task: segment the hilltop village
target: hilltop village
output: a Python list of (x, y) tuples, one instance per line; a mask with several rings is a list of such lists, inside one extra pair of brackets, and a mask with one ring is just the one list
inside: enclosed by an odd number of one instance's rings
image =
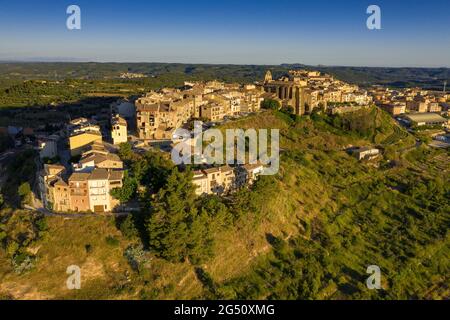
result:
[[(306, 115), (316, 112), (324, 112), (332, 115), (353, 112), (370, 107), (375, 104), (397, 118), (402, 124), (412, 126), (431, 126), (448, 127), (448, 119), (443, 117), (449, 111), (448, 94), (415, 89), (395, 90), (379, 87), (375, 87), (367, 91), (356, 85), (337, 80), (333, 76), (315, 71), (293, 70), (276, 80), (268, 70), (263, 81), (244, 85), (216, 81), (200, 82), (185, 82), (182, 88), (163, 88), (132, 100), (122, 99), (111, 104), (109, 110), (104, 110), (95, 117), (72, 119), (59, 130), (47, 135), (41, 132), (34, 147), (39, 151), (41, 162), (37, 180), (35, 208), (39, 206), (54, 212), (88, 212), (103, 213), (124, 210), (119, 201), (112, 196), (112, 190), (122, 187), (127, 168), (117, 153), (122, 144), (129, 143), (134, 152), (144, 152), (153, 148), (169, 153), (173, 145), (175, 129), (190, 128), (192, 120), (202, 120), (208, 128), (259, 112), (264, 108), (277, 108), (298, 116)], [(210, 166), (195, 170), (193, 180), (197, 195), (208, 194), (223, 195), (252, 184), (263, 170), (263, 166), (259, 164), (232, 167), (227, 165), (218, 167)], [(9, 127), (0, 129), (15, 138), (17, 148), (33, 134), (33, 129)], [(370, 148), (363, 148), (356, 153), (359, 159), (377, 157), (379, 150)], [(448, 135), (443, 135), (443, 140), (448, 139)]]

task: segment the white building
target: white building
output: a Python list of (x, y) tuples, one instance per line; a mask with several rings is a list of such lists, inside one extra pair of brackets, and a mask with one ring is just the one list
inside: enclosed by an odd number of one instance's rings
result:
[(111, 122), (112, 127), (111, 136), (112, 136), (113, 144), (116, 145), (123, 143), (126, 143), (128, 140), (127, 128), (127, 124), (126, 120), (121, 117), (117, 115), (112, 119), (112, 124)]
[(42, 159), (46, 158), (50, 159), (54, 158), (58, 155), (57, 150), (57, 145), (59, 138), (58, 136), (54, 135), (53, 135), (43, 140), (39, 141), (39, 148), (40, 158)]
[(356, 149), (352, 152), (355, 157), (359, 160), (370, 160), (375, 158), (379, 156), (380, 154), (380, 150), (375, 148), (366, 147), (362, 147)]
[(113, 189), (122, 187), (123, 171), (112, 171), (105, 169), (94, 169), (88, 178), (88, 189), (90, 209), (93, 212), (101, 213), (104, 212), (110, 212), (120, 203), (110, 195), (110, 191)]

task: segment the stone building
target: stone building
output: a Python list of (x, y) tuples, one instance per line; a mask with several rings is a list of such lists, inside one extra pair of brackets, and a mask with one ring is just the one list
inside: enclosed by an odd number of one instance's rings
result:
[(141, 98), (136, 101), (136, 113), (137, 129), (139, 138), (145, 140), (154, 140), (171, 139), (174, 131), (191, 118), (194, 113), (194, 99), (190, 98), (184, 99), (182, 96), (180, 99), (174, 100), (169, 97), (159, 96), (154, 93), (150, 96)]
[(259, 175), (263, 172), (264, 168), (264, 166), (260, 164), (247, 164), (239, 166), (238, 166), (235, 171), (236, 171), (236, 180), (235, 182), (237, 187), (242, 187), (248, 185), (252, 185), (257, 179)]
[(70, 192), (68, 184), (61, 178), (59, 176), (53, 184), (52, 182), (53, 188), (53, 204), (52, 209), (55, 211), (62, 212), (66, 212), (70, 210)]
[(72, 211), (79, 212), (86, 212), (90, 211), (89, 199), (88, 178), (91, 173), (73, 173), (68, 180), (70, 193), (70, 206)]
[(222, 120), (225, 117), (226, 113), (224, 105), (220, 103), (216, 102), (211, 102), (207, 104), (200, 107), (200, 117), (208, 120), (214, 122)]
[(391, 103), (388, 103), (380, 105), (380, 108), (391, 114), (393, 116), (395, 116), (403, 114), (406, 112), (406, 102), (395, 102)]
[(231, 191), (236, 187), (235, 182), (235, 174), (233, 169), (227, 165), (224, 166), (206, 169), (194, 172), (193, 184), (197, 186), (196, 191), (197, 195), (206, 194), (214, 194), (221, 195), (227, 193)]
[(244, 186), (253, 184), (264, 169), (263, 165), (259, 164), (247, 164), (233, 168), (227, 165), (195, 171), (193, 178), (193, 183), (196, 187), (196, 194), (200, 196), (204, 194), (212, 194), (221, 195), (226, 194)]
[(38, 181), (40, 197), (42, 201), (45, 208), (49, 209), (53, 209), (53, 203), (55, 202), (54, 191), (55, 186), (54, 185), (57, 181), (61, 179), (65, 173), (65, 167), (61, 165), (56, 165), (44, 164), (44, 168), (39, 172)]
[(126, 143), (128, 141), (127, 124), (126, 120), (121, 117), (117, 114), (116, 116), (112, 118), (111, 125), (112, 129), (111, 130), (111, 135), (113, 142), (114, 145), (118, 145), (122, 143)]
[(264, 89), (266, 92), (274, 94), (276, 97), (282, 101), (282, 106), (289, 106), (293, 108), (296, 115), (302, 115), (311, 111), (306, 103), (307, 97), (306, 93), (307, 85), (306, 81), (296, 77), (284, 77), (278, 80), (273, 80), (269, 70), (265, 77), (264, 85)]

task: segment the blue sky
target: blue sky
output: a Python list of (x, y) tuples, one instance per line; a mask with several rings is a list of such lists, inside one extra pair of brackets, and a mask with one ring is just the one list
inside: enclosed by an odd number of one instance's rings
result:
[[(106, 1), (94, 0), (84, 1), (42, 0), (38, 1), (0, 0), (0, 60), (27, 60), (31, 59), (136, 62), (230, 63), (241, 64), (269, 64), (292, 63), (365, 66), (450, 66), (450, 1), (446, 0), (316, 0), (312, 1), (290, 0), (200, 0), (182, 1), (176, 0), (154, 1), (150, 0)], [(66, 27), (66, 8), (71, 4), (79, 5), (81, 9), (82, 30), (69, 31)], [(367, 15), (366, 10), (371, 3), (381, 6), (382, 20), (382, 30), (368, 30), (366, 26)]]

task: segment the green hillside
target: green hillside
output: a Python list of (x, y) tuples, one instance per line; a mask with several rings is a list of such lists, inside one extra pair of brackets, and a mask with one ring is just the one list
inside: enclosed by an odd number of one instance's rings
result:
[[(355, 299), (368, 298), (381, 299), (448, 298), (450, 199), (449, 153), (416, 145), (414, 138), (397, 126), (388, 115), (376, 108), (365, 111), (334, 117), (317, 114), (307, 117), (297, 117), (280, 112), (268, 111), (229, 123), (220, 128), (278, 128), (281, 134), (281, 167), (278, 175), (261, 178), (251, 191), (245, 190), (225, 199), (207, 198), (193, 205), (205, 209), (209, 225), (207, 237), (211, 237), (212, 251), (207, 258), (197, 262), (189, 258), (176, 263), (163, 257), (157, 249), (141, 250), (142, 239), (127, 220), (104, 217), (74, 218), (46, 217), (44, 227), (40, 217), (3, 208), (1, 213), (0, 296), (4, 298), (151, 299), (233, 298), (244, 299)], [(377, 146), (384, 151), (380, 159), (360, 163), (344, 150), (350, 146)], [(82, 267), (82, 290), (71, 291), (66, 288), (66, 268), (73, 264)], [(371, 291), (365, 285), (368, 265), (378, 265), (382, 272), (382, 289)], [(142, 169), (147, 165), (143, 159), (127, 159), (133, 164), (132, 177), (140, 170), (167, 169), (160, 158), (151, 157), (151, 168)], [(17, 270), (17, 265), (22, 265), (25, 256), (31, 257), (30, 269)], [(152, 206), (159, 199), (144, 194), (141, 201)], [(148, 188), (155, 188), (151, 181), (146, 183), (145, 173), (141, 183)], [(134, 217), (134, 224), (143, 226), (138, 215)], [(19, 224), (24, 232), (17, 232)], [(147, 213), (144, 207), (141, 217)]]

